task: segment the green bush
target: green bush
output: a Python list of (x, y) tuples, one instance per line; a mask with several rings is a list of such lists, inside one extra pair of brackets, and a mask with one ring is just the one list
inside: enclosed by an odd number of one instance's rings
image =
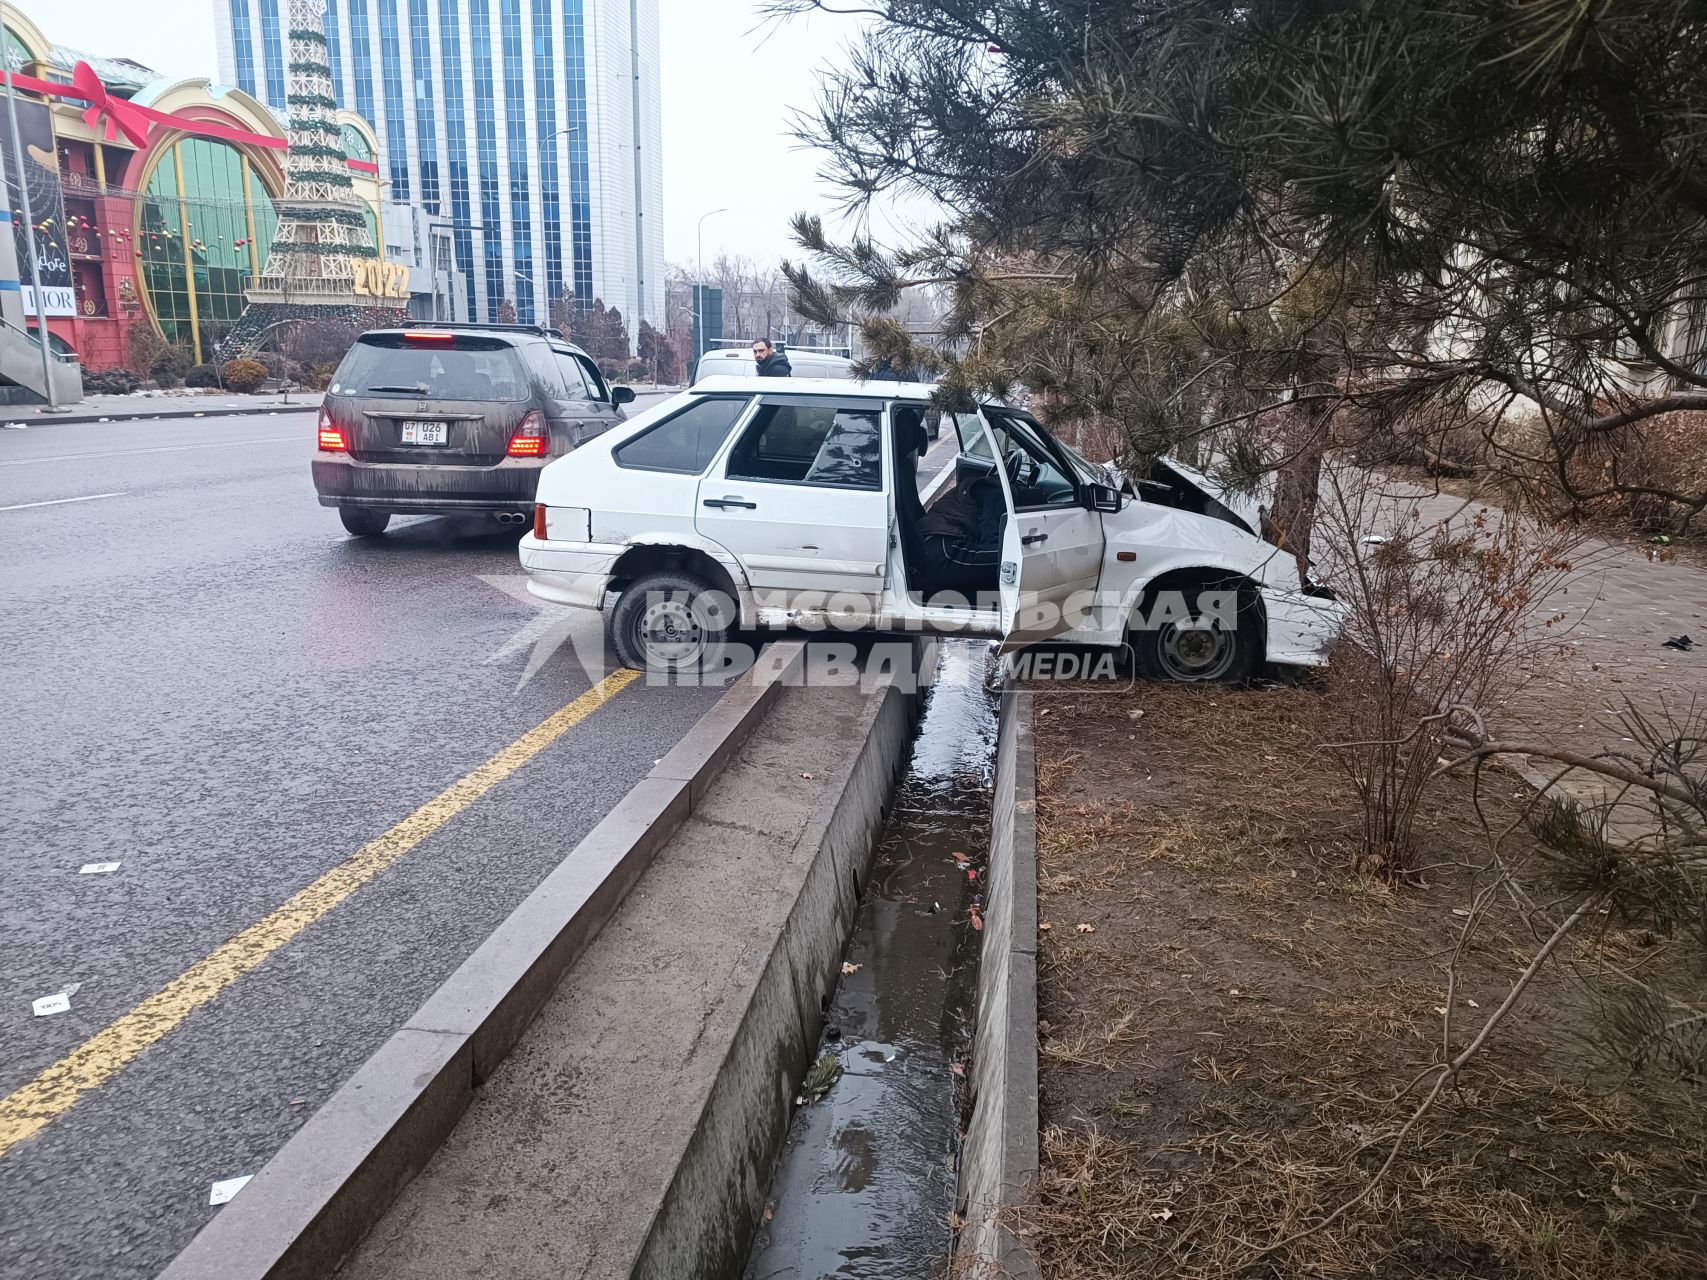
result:
[(313, 362), (302, 365), (301, 381), (304, 386), (312, 390), (325, 391), (338, 367), (337, 362)]
[(194, 362), (191, 353), (183, 347), (168, 346), (153, 359), (148, 372), (161, 389), (181, 387)]
[(259, 390), (269, 375), (266, 366), (258, 361), (244, 358), (238, 358), (226, 362), (222, 370), (225, 385), (229, 390), (240, 393), (252, 393)]
[(209, 388), (221, 386), (219, 368), (210, 362), (193, 366), (184, 376), (185, 386), (192, 388)]

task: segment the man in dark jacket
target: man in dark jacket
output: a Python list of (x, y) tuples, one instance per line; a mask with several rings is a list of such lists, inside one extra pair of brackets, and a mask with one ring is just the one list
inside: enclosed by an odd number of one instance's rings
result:
[(768, 341), (761, 339), (753, 343), (752, 350), (757, 366), (757, 375), (761, 377), (791, 377), (791, 366), (785, 354), (772, 348)]

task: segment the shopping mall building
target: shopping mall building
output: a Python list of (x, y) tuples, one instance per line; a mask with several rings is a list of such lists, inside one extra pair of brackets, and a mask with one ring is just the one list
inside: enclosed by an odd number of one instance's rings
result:
[[(56, 157), (59, 191), (50, 182), (31, 208), (44, 305), (54, 348), (74, 352), (88, 371), (128, 365), (130, 334), (143, 325), (190, 349), (197, 363), (215, 358), (214, 346), (243, 312), (247, 285), (261, 272), (277, 221), (274, 205), (284, 191), (284, 124), (251, 95), (201, 79), (170, 79), (128, 60), (98, 57), (55, 44), (31, 19), (10, 5), (0, 5), (5, 55), (15, 74), (67, 87), (67, 93), (19, 92), (18, 113), (23, 152), (44, 164)], [(340, 111), (343, 157), (381, 257), (407, 262), (416, 251), (410, 218), (381, 217), (380, 157), (374, 131), (357, 113)], [(20, 235), (20, 263), (26, 313), (35, 324), (35, 295)], [(175, 117), (172, 122), (125, 111), (126, 103)], [(92, 110), (90, 73), (108, 101)], [(411, 238), (408, 246), (386, 244), (386, 230)], [(22, 227), (19, 191), (12, 187), (13, 220)], [(433, 272), (417, 270), (416, 283), (431, 290)], [(0, 119), (0, 138), (10, 145), (5, 119)], [(83, 96), (72, 93), (80, 73)]]

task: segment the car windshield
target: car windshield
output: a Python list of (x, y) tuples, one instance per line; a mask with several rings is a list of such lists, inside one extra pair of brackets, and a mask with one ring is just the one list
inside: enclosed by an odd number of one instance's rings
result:
[(1094, 466), (1075, 449), (1058, 436), (1048, 430), (1033, 417), (1016, 413), (1011, 415), (1030, 429), (1033, 434), (1052, 445), (1069, 463), (1077, 473), (1080, 482), (1108, 484), (1108, 474), (1104, 469)]
[(463, 335), (434, 335), (428, 340), (399, 335), (380, 334), (363, 337), (350, 349), (328, 389), (341, 395), (480, 401), (517, 401), (530, 397), (529, 384), (516, 348), (500, 339)]

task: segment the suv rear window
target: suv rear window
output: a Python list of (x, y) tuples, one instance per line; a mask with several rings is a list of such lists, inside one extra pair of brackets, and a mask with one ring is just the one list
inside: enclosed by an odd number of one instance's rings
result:
[(379, 334), (362, 336), (345, 356), (329, 390), (338, 395), (481, 401), (516, 401), (530, 398), (530, 382), (515, 346), (502, 339), (460, 334), (413, 340), (401, 334)]

